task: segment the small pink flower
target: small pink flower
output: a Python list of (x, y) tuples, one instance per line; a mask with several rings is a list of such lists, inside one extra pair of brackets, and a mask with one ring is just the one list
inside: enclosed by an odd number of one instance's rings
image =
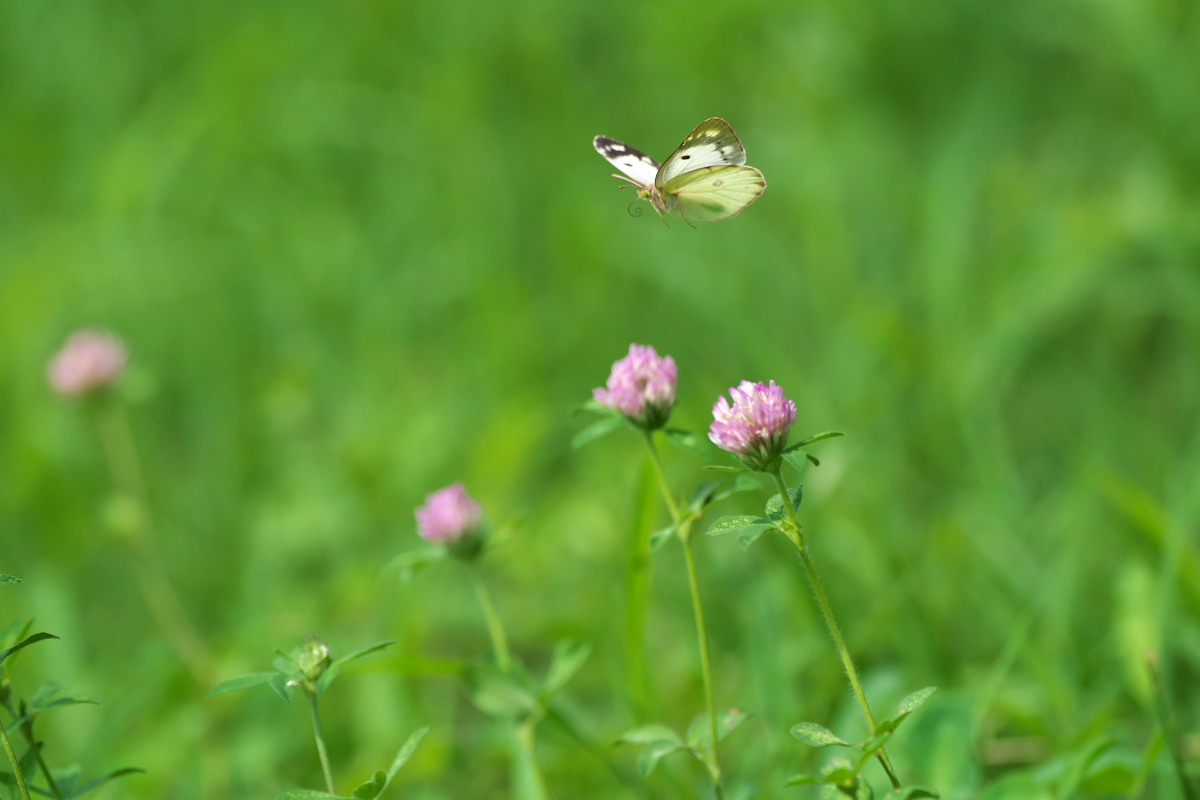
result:
[(51, 387), (59, 394), (70, 397), (82, 395), (105, 387), (115, 382), (124, 371), (127, 361), (127, 352), (120, 338), (110, 333), (94, 330), (83, 330), (73, 334), (53, 358), (48, 367), (48, 377)]
[(736, 455), (752, 469), (770, 471), (786, 445), (790, 429), (796, 418), (796, 404), (784, 396), (783, 390), (772, 381), (768, 384), (743, 381), (739, 386), (730, 390), (732, 406), (723, 395), (713, 407), (713, 420), (708, 438), (720, 448)]
[(631, 344), (628, 355), (614, 364), (605, 388), (596, 388), (593, 393), (595, 400), (605, 406), (620, 412), (636, 425), (648, 430), (660, 428), (665, 424), (674, 405), (677, 379), (677, 366), (670, 356), (660, 358), (653, 347)]
[(418, 534), (427, 541), (451, 545), (479, 530), (482, 523), (482, 510), (479, 504), (468, 495), (461, 483), (456, 483), (437, 491), (427, 497), (425, 505), (417, 509), (415, 513), (418, 525)]

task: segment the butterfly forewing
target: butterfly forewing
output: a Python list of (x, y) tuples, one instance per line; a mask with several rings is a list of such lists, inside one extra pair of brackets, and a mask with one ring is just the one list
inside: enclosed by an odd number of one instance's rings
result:
[(647, 187), (654, 184), (659, 168), (658, 162), (641, 152), (617, 140), (603, 136), (595, 136), (594, 147), (601, 155), (631, 180), (640, 185)]
[(765, 178), (757, 168), (738, 165), (716, 165), (688, 171), (676, 177), (666, 184), (662, 191), (663, 196), (669, 209), (678, 211), (688, 222), (714, 222), (731, 218), (756, 200), (766, 188)]
[(746, 160), (746, 152), (738, 137), (725, 120), (713, 117), (699, 124), (667, 159), (657, 173), (655, 181), (660, 191), (673, 179), (683, 173), (707, 167), (726, 165), (744, 165)]

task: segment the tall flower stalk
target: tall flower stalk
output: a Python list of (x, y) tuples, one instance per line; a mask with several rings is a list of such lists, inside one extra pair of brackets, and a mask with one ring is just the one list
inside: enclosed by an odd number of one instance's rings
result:
[[(516, 666), (511, 654), (503, 624), (478, 564), (478, 558), (483, 552), (486, 536), (482, 508), (466, 491), (462, 483), (455, 483), (429, 495), (424, 505), (415, 511), (419, 535), (427, 541), (444, 546), (447, 553), (463, 562), (469, 569), (487, 629), (497, 667), (503, 675), (514, 679)], [(535, 730), (539, 717), (534, 714), (514, 721), (514, 738), (516, 745), (513, 773), (514, 786), (524, 786), (525, 796), (545, 800), (550, 796), (536, 757)]]
[[(858, 673), (816, 569), (801, 526), (796, 515), (794, 498), (781, 474), (790, 430), (796, 419), (796, 404), (784, 395), (783, 390), (772, 381), (767, 384), (745, 381), (730, 390), (731, 402), (722, 396), (714, 406), (709, 438), (720, 448), (733, 454), (751, 470), (770, 475), (779, 493), (783, 517), (772, 526), (783, 532), (796, 549), (798, 557), (860, 708), (872, 740), (878, 735), (877, 726)], [(880, 745), (874, 752), (895, 789), (901, 786), (884, 747)]]
[(164, 637), (199, 685), (209, 685), (213, 667), (213, 659), (210, 649), (190, 618), (159, 556), (154, 536), (155, 528), (144, 473), (127, 414), (110, 391), (124, 374), (128, 359), (126, 348), (117, 336), (102, 331), (84, 330), (72, 335), (49, 363), (47, 375), (51, 388), (65, 398), (82, 400), (94, 417), (118, 502), (119, 523), (133, 553), (138, 585), (145, 606)]
[[(718, 800), (723, 800), (724, 790), (717, 746), (720, 734), (712, 677), (711, 660), (702, 599), (691, 541), (692, 528), (699, 515), (681, 507), (670, 486), (655, 439), (655, 433), (667, 423), (675, 402), (678, 367), (670, 356), (660, 357), (652, 347), (632, 344), (625, 358), (615, 362), (605, 387), (594, 389), (593, 397), (598, 404), (619, 414), (642, 432), (657, 483), (672, 520), (672, 527), (682, 546), (695, 623), (708, 723), (708, 742), (702, 757)], [(645, 584), (631, 576), (631, 587)], [(636, 566), (640, 559), (632, 558), (630, 564)]]

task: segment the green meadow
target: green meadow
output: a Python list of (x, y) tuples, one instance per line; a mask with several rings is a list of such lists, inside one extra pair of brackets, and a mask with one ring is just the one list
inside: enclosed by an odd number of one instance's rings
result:
[[(669, 523), (640, 435), (628, 428), (573, 449), (592, 417), (574, 413), (634, 342), (674, 357), (680, 374), (672, 425), (706, 434), (715, 400), (742, 380), (777, 381), (798, 406), (793, 439), (832, 429), (847, 435), (813, 445), (798, 516), (872, 705), (887, 717), (911, 690), (939, 687), (887, 745), (900, 777), (952, 800), (1196, 800), (1200, 782), (1200, 7), (1177, 0), (866, 2), (751, 0), (738, 4), (255, 0), (180, 4), (125, 0), (0, 2), (0, 571), (23, 581), (0, 589), (1, 651), (27, 620), (53, 635), (0, 665), (0, 685), (25, 698), (47, 682), (102, 703), (54, 709), (36, 722), (51, 767), (81, 764), (85, 778), (142, 767), (89, 793), (91, 798), (275, 798), (289, 788), (325, 789), (304, 700), (285, 704), (266, 687), (208, 697), (219, 681), (259, 671), (315, 633), (339, 656), (389, 638), (391, 647), (346, 665), (320, 701), (330, 759), (343, 795), (387, 765), (413, 730), (433, 726), (382, 797), (412, 800), (537, 797), (515, 780), (511, 726), (477, 706), (464, 675), (492, 650), (467, 569), (447, 559), (406, 580), (393, 560), (422, 546), (412, 513), (434, 489), (462, 480), (499, 535), (481, 563), (515, 658), (540, 677), (560, 640), (590, 642), (591, 652), (536, 729), (536, 756), (551, 798), (712, 799), (702, 764), (679, 753), (642, 779), (622, 732), (655, 721), (683, 730), (705, 705), (681, 545), (668, 540), (645, 572), (631, 570), (649, 535)], [(727, 800), (821, 797), (817, 787), (783, 785), (837, 755), (788, 736), (793, 724), (812, 720), (857, 743), (868, 734), (794, 550), (778, 535), (749, 546), (703, 533), (718, 516), (758, 513), (774, 488), (766, 481), (709, 509), (692, 540), (705, 605), (716, 703), (747, 718), (719, 747)], [(665, 226), (591, 147), (600, 133), (664, 159), (701, 120), (728, 119), (769, 188), (736, 219), (691, 227), (677, 217)], [(104, 405), (60, 398), (47, 386), (46, 365), (74, 330), (107, 329), (125, 340), (130, 366)], [(708, 461), (663, 442), (665, 471), (680, 496), (734, 459), (714, 450)], [(641, 641), (630, 644), (633, 585), (645, 579)], [(874, 761), (862, 770), (881, 798), (888, 782)]]

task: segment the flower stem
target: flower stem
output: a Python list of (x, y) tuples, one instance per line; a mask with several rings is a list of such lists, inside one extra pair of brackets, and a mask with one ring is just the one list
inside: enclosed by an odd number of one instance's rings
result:
[(21, 796), (22, 800), (31, 800), (31, 796), (17, 757), (12, 747), (11, 742), (6, 732), (4, 724), (0, 722), (0, 742), (13, 768), (16, 784)]
[(646, 441), (662, 494), (667, 505), (683, 548), (695, 621), (700, 657), (702, 677), (711, 738), (711, 749), (706, 762), (717, 800), (723, 800), (724, 796), (721, 771), (718, 754), (718, 724), (712, 676), (711, 659), (699, 582), (690, 538), (692, 525), (696, 518), (695, 514), (684, 517), (673, 495), (655, 442), (650, 431), (645, 431)]
[[(792, 530), (785, 529), (785, 533), (796, 547), (808, 580), (842, 663), (844, 669), (861, 709), (871, 737), (876, 735), (876, 724), (855, 666), (835, 618), (822, 583), (809, 553), (786, 486), (778, 468), (772, 474), (777, 487)], [(894, 788), (899, 789), (901, 785), (884, 748), (880, 746), (876, 755), (888, 776)]]
[(474, 581), (476, 591), (485, 619), (497, 664), (500, 670), (507, 673), (511, 668), (511, 658), (504, 629), (496, 610), (489, 591), (478, 567), (472, 565), (471, 571)]
[(134, 552), (138, 584), (145, 605), (157, 626), (198, 684), (205, 686), (211, 682), (213, 659), (207, 644), (194, 626), (159, 558), (153, 537), (154, 526), (143, 471), (128, 418), (114, 397), (100, 397), (96, 415), (100, 436), (114, 486), (119, 497), (127, 499), (132, 505), (129, 541)]
[(310, 711), (319, 758), (322, 768), (328, 793), (335, 794), (334, 780), (325, 742), (318, 709), (318, 700), (316, 694), (309, 694)]
[(537, 800), (548, 800), (549, 794), (538, 764), (535, 747), (535, 736), (536, 718), (529, 718), (516, 724), (515, 733), (518, 750), (519, 773), (522, 778), (522, 784), (524, 791), (514, 793), (518, 796), (533, 798)]

